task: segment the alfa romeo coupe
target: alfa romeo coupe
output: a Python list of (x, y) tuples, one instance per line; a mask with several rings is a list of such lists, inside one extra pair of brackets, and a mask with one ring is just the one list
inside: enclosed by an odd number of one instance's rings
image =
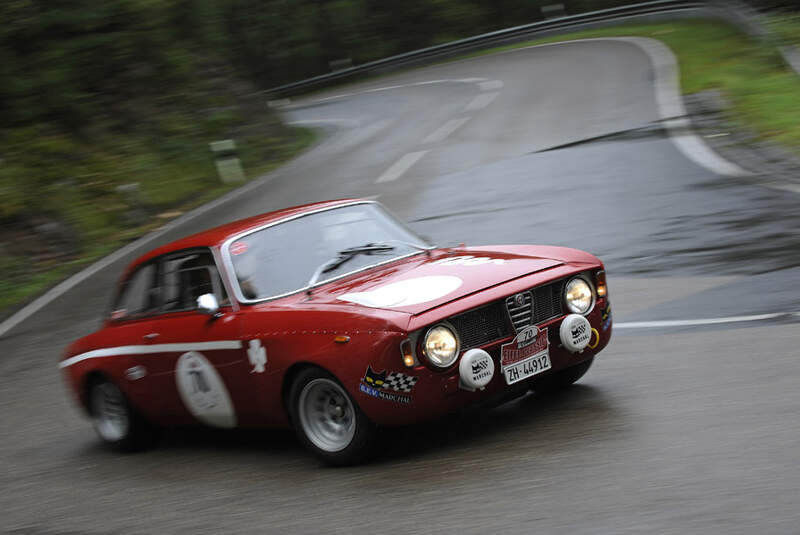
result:
[(221, 427), (292, 426), (303, 444), (327, 463), (344, 464), (363, 460), (373, 444), (377, 427), (413, 424), (475, 405), (510, 399), (530, 391), (557, 390), (579, 380), (611, 338), (611, 313), (603, 263), (589, 253), (560, 247), (523, 245), (435, 248), (392, 217), (380, 204), (363, 200), (341, 200), (294, 207), (235, 222), (173, 242), (138, 258), (124, 273), (102, 329), (73, 343), (59, 362), (69, 384), (102, 440), (118, 450), (137, 450), (151, 445), (159, 427), (199, 424)]

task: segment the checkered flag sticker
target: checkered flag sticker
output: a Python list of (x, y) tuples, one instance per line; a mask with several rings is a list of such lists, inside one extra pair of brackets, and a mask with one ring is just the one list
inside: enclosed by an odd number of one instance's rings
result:
[(386, 389), (390, 389), (395, 391), (409, 393), (418, 380), (418, 377), (411, 376), (398, 372), (390, 372), (387, 376), (383, 385), (382, 388)]

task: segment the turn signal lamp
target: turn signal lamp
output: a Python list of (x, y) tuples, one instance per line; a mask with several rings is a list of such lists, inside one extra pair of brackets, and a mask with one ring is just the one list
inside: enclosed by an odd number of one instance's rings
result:
[(607, 296), (606, 274), (605, 271), (599, 271), (596, 276), (597, 282), (596, 288), (597, 296), (601, 298)]
[(406, 340), (401, 343), (401, 352), (403, 360), (403, 363), (406, 367), (411, 368), (418, 364), (414, 356), (411, 342), (408, 340)]

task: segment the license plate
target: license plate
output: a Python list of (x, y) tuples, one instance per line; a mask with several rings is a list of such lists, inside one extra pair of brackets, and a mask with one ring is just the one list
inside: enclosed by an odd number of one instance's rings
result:
[(544, 352), (531, 358), (508, 367), (503, 370), (506, 382), (509, 385), (536, 375), (550, 369), (551, 365), (548, 352)]
[(533, 376), (550, 369), (548, 328), (538, 329), (534, 325), (519, 332), (517, 336), (509, 343), (501, 346), (501, 368), (504, 374), (506, 382), (509, 385)]

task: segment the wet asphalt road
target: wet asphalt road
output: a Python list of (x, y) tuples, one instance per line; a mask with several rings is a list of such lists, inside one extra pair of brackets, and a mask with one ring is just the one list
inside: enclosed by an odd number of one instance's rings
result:
[[(383, 450), (373, 464), (347, 469), (326, 469), (303, 452), (289, 431), (174, 431), (167, 435), (161, 448), (141, 455), (121, 456), (104, 451), (73, 404), (54, 364), (67, 342), (94, 329), (125, 259), (87, 280), (0, 340), (0, 529), (15, 533), (326, 533), (359, 531), (501, 533), (797, 533), (800, 466), (797, 377), (800, 372), (800, 327), (791, 321), (650, 330), (621, 329), (580, 384), (554, 400), (531, 396), (495, 410), (418, 427), (383, 432)], [(289, 205), (336, 197), (375, 195), (419, 231), (441, 244), (548, 243), (584, 248), (607, 260), (615, 322), (708, 317), (800, 310), (797, 196), (718, 176), (686, 160), (663, 135), (546, 149), (604, 134), (650, 125), (656, 118), (649, 62), (637, 48), (620, 42), (553, 46), (431, 67), (309, 97), (287, 113), (287, 120), (318, 123), (330, 133), (317, 147), (245, 194), (162, 236), (144, 249), (228, 220)], [(319, 102), (340, 92), (354, 95)]]

